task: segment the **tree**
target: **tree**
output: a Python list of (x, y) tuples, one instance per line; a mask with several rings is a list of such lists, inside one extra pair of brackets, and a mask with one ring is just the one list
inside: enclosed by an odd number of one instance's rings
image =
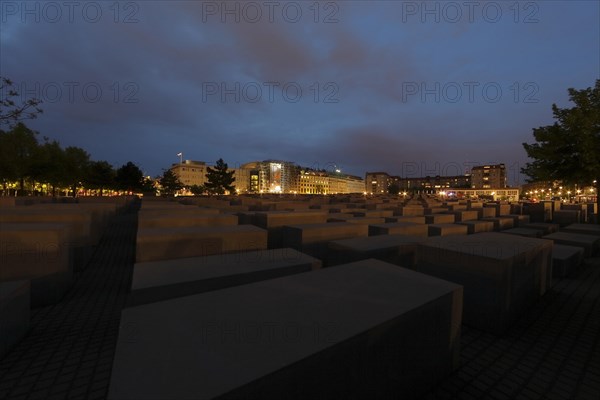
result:
[(395, 183), (388, 186), (388, 194), (392, 195), (396, 195), (399, 194), (400, 190), (400, 187), (396, 184)]
[(565, 184), (576, 184), (583, 187), (591, 185), (595, 180), (597, 204), (600, 211), (600, 80), (596, 80), (595, 87), (581, 90), (570, 88), (568, 90), (570, 101), (576, 105), (571, 108), (560, 108), (553, 104), (552, 109), (555, 120), (555, 124), (532, 129), (536, 143), (531, 144), (523, 143), (527, 155), (534, 160), (521, 169), (523, 173), (530, 177), (529, 182), (542, 181), (561, 181)]
[(105, 161), (94, 161), (89, 164), (84, 182), (88, 188), (99, 190), (99, 195), (102, 196), (104, 188), (105, 189), (114, 187), (115, 183), (116, 172), (115, 171), (111, 164)]
[(32, 168), (32, 162), (38, 146), (37, 137), (36, 139), (37, 132), (29, 129), (22, 123), (17, 123), (10, 131), (6, 132), (0, 131), (0, 178), (3, 182), (18, 181), (20, 189), (20, 194), (24, 195), (24, 188), (25, 180), (31, 176)]
[(87, 174), (90, 161), (90, 155), (84, 150), (78, 147), (70, 146), (64, 149), (65, 183), (72, 189), (72, 196), (76, 198), (77, 191), (77, 187), (82, 184)]
[(205, 185), (193, 185), (190, 187), (190, 191), (195, 195), (202, 195), (207, 191)]
[(25, 100), (23, 100), (19, 103), (14, 100), (20, 95), (14, 88), (13, 82), (8, 78), (0, 76), (0, 125), (7, 125), (11, 128), (20, 121), (26, 119), (36, 119), (38, 114), (43, 113), (43, 110), (38, 106), (43, 102), (36, 98)]
[(38, 146), (32, 162), (31, 177), (37, 181), (48, 184), (51, 188), (52, 195), (55, 196), (58, 187), (66, 184), (66, 170), (64, 150), (60, 146), (59, 142), (55, 141), (50, 141), (45, 137), (45, 144)]
[(162, 177), (160, 177), (159, 182), (162, 188), (161, 192), (165, 195), (169, 196), (173, 196), (177, 191), (181, 190), (184, 186), (181, 182), (176, 174), (174, 174), (172, 170), (168, 169), (164, 171)]
[(143, 191), (145, 187), (144, 182), (144, 178), (143, 173), (139, 167), (130, 161), (126, 164), (120, 167), (116, 172), (116, 176), (115, 180), (118, 189), (129, 192), (139, 192)]
[(223, 194), (227, 191), (232, 194), (235, 190), (233, 183), (235, 182), (234, 171), (228, 171), (228, 165), (220, 158), (216, 163), (214, 168), (208, 167), (206, 177), (208, 181), (205, 185), (208, 192), (212, 194)]

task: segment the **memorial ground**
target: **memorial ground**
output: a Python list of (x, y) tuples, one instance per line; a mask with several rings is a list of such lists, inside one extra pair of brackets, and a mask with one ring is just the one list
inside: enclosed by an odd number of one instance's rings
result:
[[(501, 337), (462, 325), (460, 368), (426, 395), (424, 399), (482, 399), (598, 399), (600, 392), (600, 257), (586, 259), (582, 268), (575, 274), (560, 280)], [(126, 302), (131, 283), (135, 254), (135, 240), (137, 228), (137, 209), (134, 205), (126, 213), (118, 215), (105, 232), (86, 269), (79, 273), (74, 285), (60, 303), (32, 310), (31, 328), (27, 336), (0, 361), (0, 399), (103, 399), (107, 396), (119, 330), (121, 311)]]

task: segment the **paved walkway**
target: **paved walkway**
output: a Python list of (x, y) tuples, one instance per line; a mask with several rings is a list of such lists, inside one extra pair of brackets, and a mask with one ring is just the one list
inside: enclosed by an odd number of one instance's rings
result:
[(118, 215), (101, 240), (86, 269), (81, 273), (72, 289), (59, 304), (33, 310), (30, 334), (0, 361), (0, 399), (18, 400), (23, 399), (106, 399), (119, 327), (121, 312), (131, 280), (134, 258), (137, 217), (135, 211)]
[(585, 265), (576, 277), (561, 280), (505, 335), (500, 337), (463, 326), (460, 369), (436, 389), (427, 395), (424, 399), (496, 399), (500, 400), (517, 399), (600, 399), (600, 258), (586, 260)]
[[(600, 258), (586, 260), (586, 265), (576, 277), (559, 281), (503, 338), (463, 326), (461, 359), (462, 367), (423, 399), (600, 399)], [(90, 263), (62, 302), (54, 306), (34, 310), (30, 334), (0, 362), (0, 399), (102, 399), (106, 397), (117, 338), (120, 316), (131, 280), (137, 219), (134, 211), (118, 216), (102, 239)]]

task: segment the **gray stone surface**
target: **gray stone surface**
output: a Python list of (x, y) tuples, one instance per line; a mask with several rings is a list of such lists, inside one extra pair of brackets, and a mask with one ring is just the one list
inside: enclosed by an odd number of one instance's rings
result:
[(596, 224), (571, 224), (564, 228), (563, 231), (568, 232), (593, 235), (600, 236), (600, 225)]
[(420, 236), (400, 235), (379, 235), (362, 238), (364, 237), (331, 241), (328, 244), (328, 255), (327, 264), (331, 266), (373, 258), (408, 268), (414, 269), (416, 249), (416, 244), (427, 240), (427, 237)]
[(30, 318), (30, 282), (27, 280), (0, 282), (0, 360), (9, 351), (11, 347), (18, 343), (27, 332), (29, 328)]
[(545, 233), (543, 234), (548, 234), (556, 232), (560, 229), (558, 224), (548, 223), (530, 223), (528, 224), (523, 226), (523, 228), (532, 229), (536, 229), (541, 230)]
[(283, 246), (293, 248), (324, 261), (327, 256), (327, 241), (357, 237), (364, 237), (368, 236), (369, 226), (362, 224), (353, 224), (345, 222), (334, 222), (336, 223), (312, 224), (305, 224), (285, 226), (283, 230)]
[(526, 228), (510, 228), (512, 229), (507, 229), (502, 232), (503, 233), (516, 235), (535, 238), (541, 238), (544, 234), (543, 230)]
[(191, 295), (293, 274), (310, 271), (321, 267), (321, 261), (290, 248), (265, 250), (215, 255), (211, 256), (149, 262), (135, 263), (129, 305), (137, 305)]
[(206, 399), (221, 396), (229, 398), (374, 398), (388, 396), (402, 397), (418, 395), (458, 366), (462, 296), (461, 286), (375, 260), (366, 260), (360, 262), (127, 309), (123, 311), (121, 327), (114, 361), (108, 399), (165, 399)]
[(556, 232), (542, 237), (545, 239), (551, 240), (555, 243), (560, 244), (580, 247), (584, 248), (585, 256), (589, 257), (596, 253), (600, 248), (600, 236), (567, 232)]
[(455, 211), (451, 213), (454, 214), (456, 222), (460, 222), (476, 220), (478, 219), (478, 212), (475, 210), (469, 211), (464, 210), (460, 211)]
[(498, 217), (494, 218), (484, 218), (480, 220), (484, 221), (488, 221), (493, 222), (494, 226), (494, 230), (499, 231), (510, 229), (514, 227), (514, 221), (512, 218), (502, 217)]
[(572, 224), (579, 223), (581, 216), (581, 211), (575, 210), (555, 210), (553, 213), (553, 218), (552, 222), (558, 224), (562, 227)]
[(463, 235), (468, 235), (468, 227), (465, 225), (447, 223), (449, 224), (432, 224), (428, 225), (428, 236), (440, 236)]
[(507, 215), (502, 215), (499, 217), (508, 218), (512, 218), (514, 227), (523, 227), (528, 224), (530, 223), (530, 219), (529, 215), (509, 214)]
[(379, 224), (369, 225), (369, 236), (382, 235), (398, 235), (400, 234), (416, 236), (428, 236), (428, 226), (424, 224), (415, 223), (407, 222), (399, 222), (397, 223)]
[(455, 222), (457, 217), (453, 214), (431, 214), (429, 215), (425, 215), (425, 219), (427, 224), (451, 224)]
[(459, 237), (446, 237), (430, 238), (417, 246), (417, 270), (464, 286), (464, 323), (480, 329), (500, 334), (510, 327), (523, 312), (537, 301), (551, 285), (552, 273), (551, 253), (552, 249), (552, 242), (547, 240), (526, 238), (498, 233), (483, 233)]
[(457, 222), (457, 224), (467, 226), (468, 230), (467, 233), (472, 234), (486, 232), (490, 232), (494, 231), (494, 223), (490, 221), (466, 221), (462, 222)]
[(136, 262), (156, 261), (161, 260), (202, 256), (253, 250), (263, 250), (267, 248), (267, 231), (252, 225), (232, 225), (230, 226), (164, 228), (138, 229), (136, 247)]
[(412, 217), (404, 216), (397, 216), (395, 217), (389, 217), (385, 218), (385, 223), (407, 222), (425, 224), (425, 217), (423, 216), (416, 216)]
[(279, 248), (283, 246), (283, 226), (287, 225), (304, 224), (326, 223), (328, 217), (335, 217), (331, 215), (325, 210), (313, 210), (311, 211), (296, 211), (292, 212), (284, 211), (257, 212), (254, 217), (254, 224), (264, 229), (268, 229), (268, 248)]
[(584, 249), (580, 247), (556, 244), (554, 244), (552, 252), (553, 264), (553, 276), (557, 278), (563, 278), (572, 274), (582, 263), (584, 256)]
[(72, 283), (73, 277), (72, 253), (69, 245), (70, 229), (69, 224), (37, 223), (1, 223), (0, 228), (0, 282), (19, 280), (31, 280), (31, 302), (32, 308), (56, 303), (61, 299)]
[(172, 227), (205, 226), (211, 226), (234, 225), (238, 225), (238, 215), (216, 214), (213, 215), (207, 214), (183, 213), (167, 213), (166, 215), (146, 216), (139, 215), (138, 229)]

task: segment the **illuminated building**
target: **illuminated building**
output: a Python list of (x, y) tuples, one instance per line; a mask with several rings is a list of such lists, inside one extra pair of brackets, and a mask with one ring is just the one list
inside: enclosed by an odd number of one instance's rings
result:
[(506, 169), (504, 164), (476, 166), (471, 169), (471, 182), (472, 188), (478, 189), (501, 188), (507, 187), (507, 182)]

